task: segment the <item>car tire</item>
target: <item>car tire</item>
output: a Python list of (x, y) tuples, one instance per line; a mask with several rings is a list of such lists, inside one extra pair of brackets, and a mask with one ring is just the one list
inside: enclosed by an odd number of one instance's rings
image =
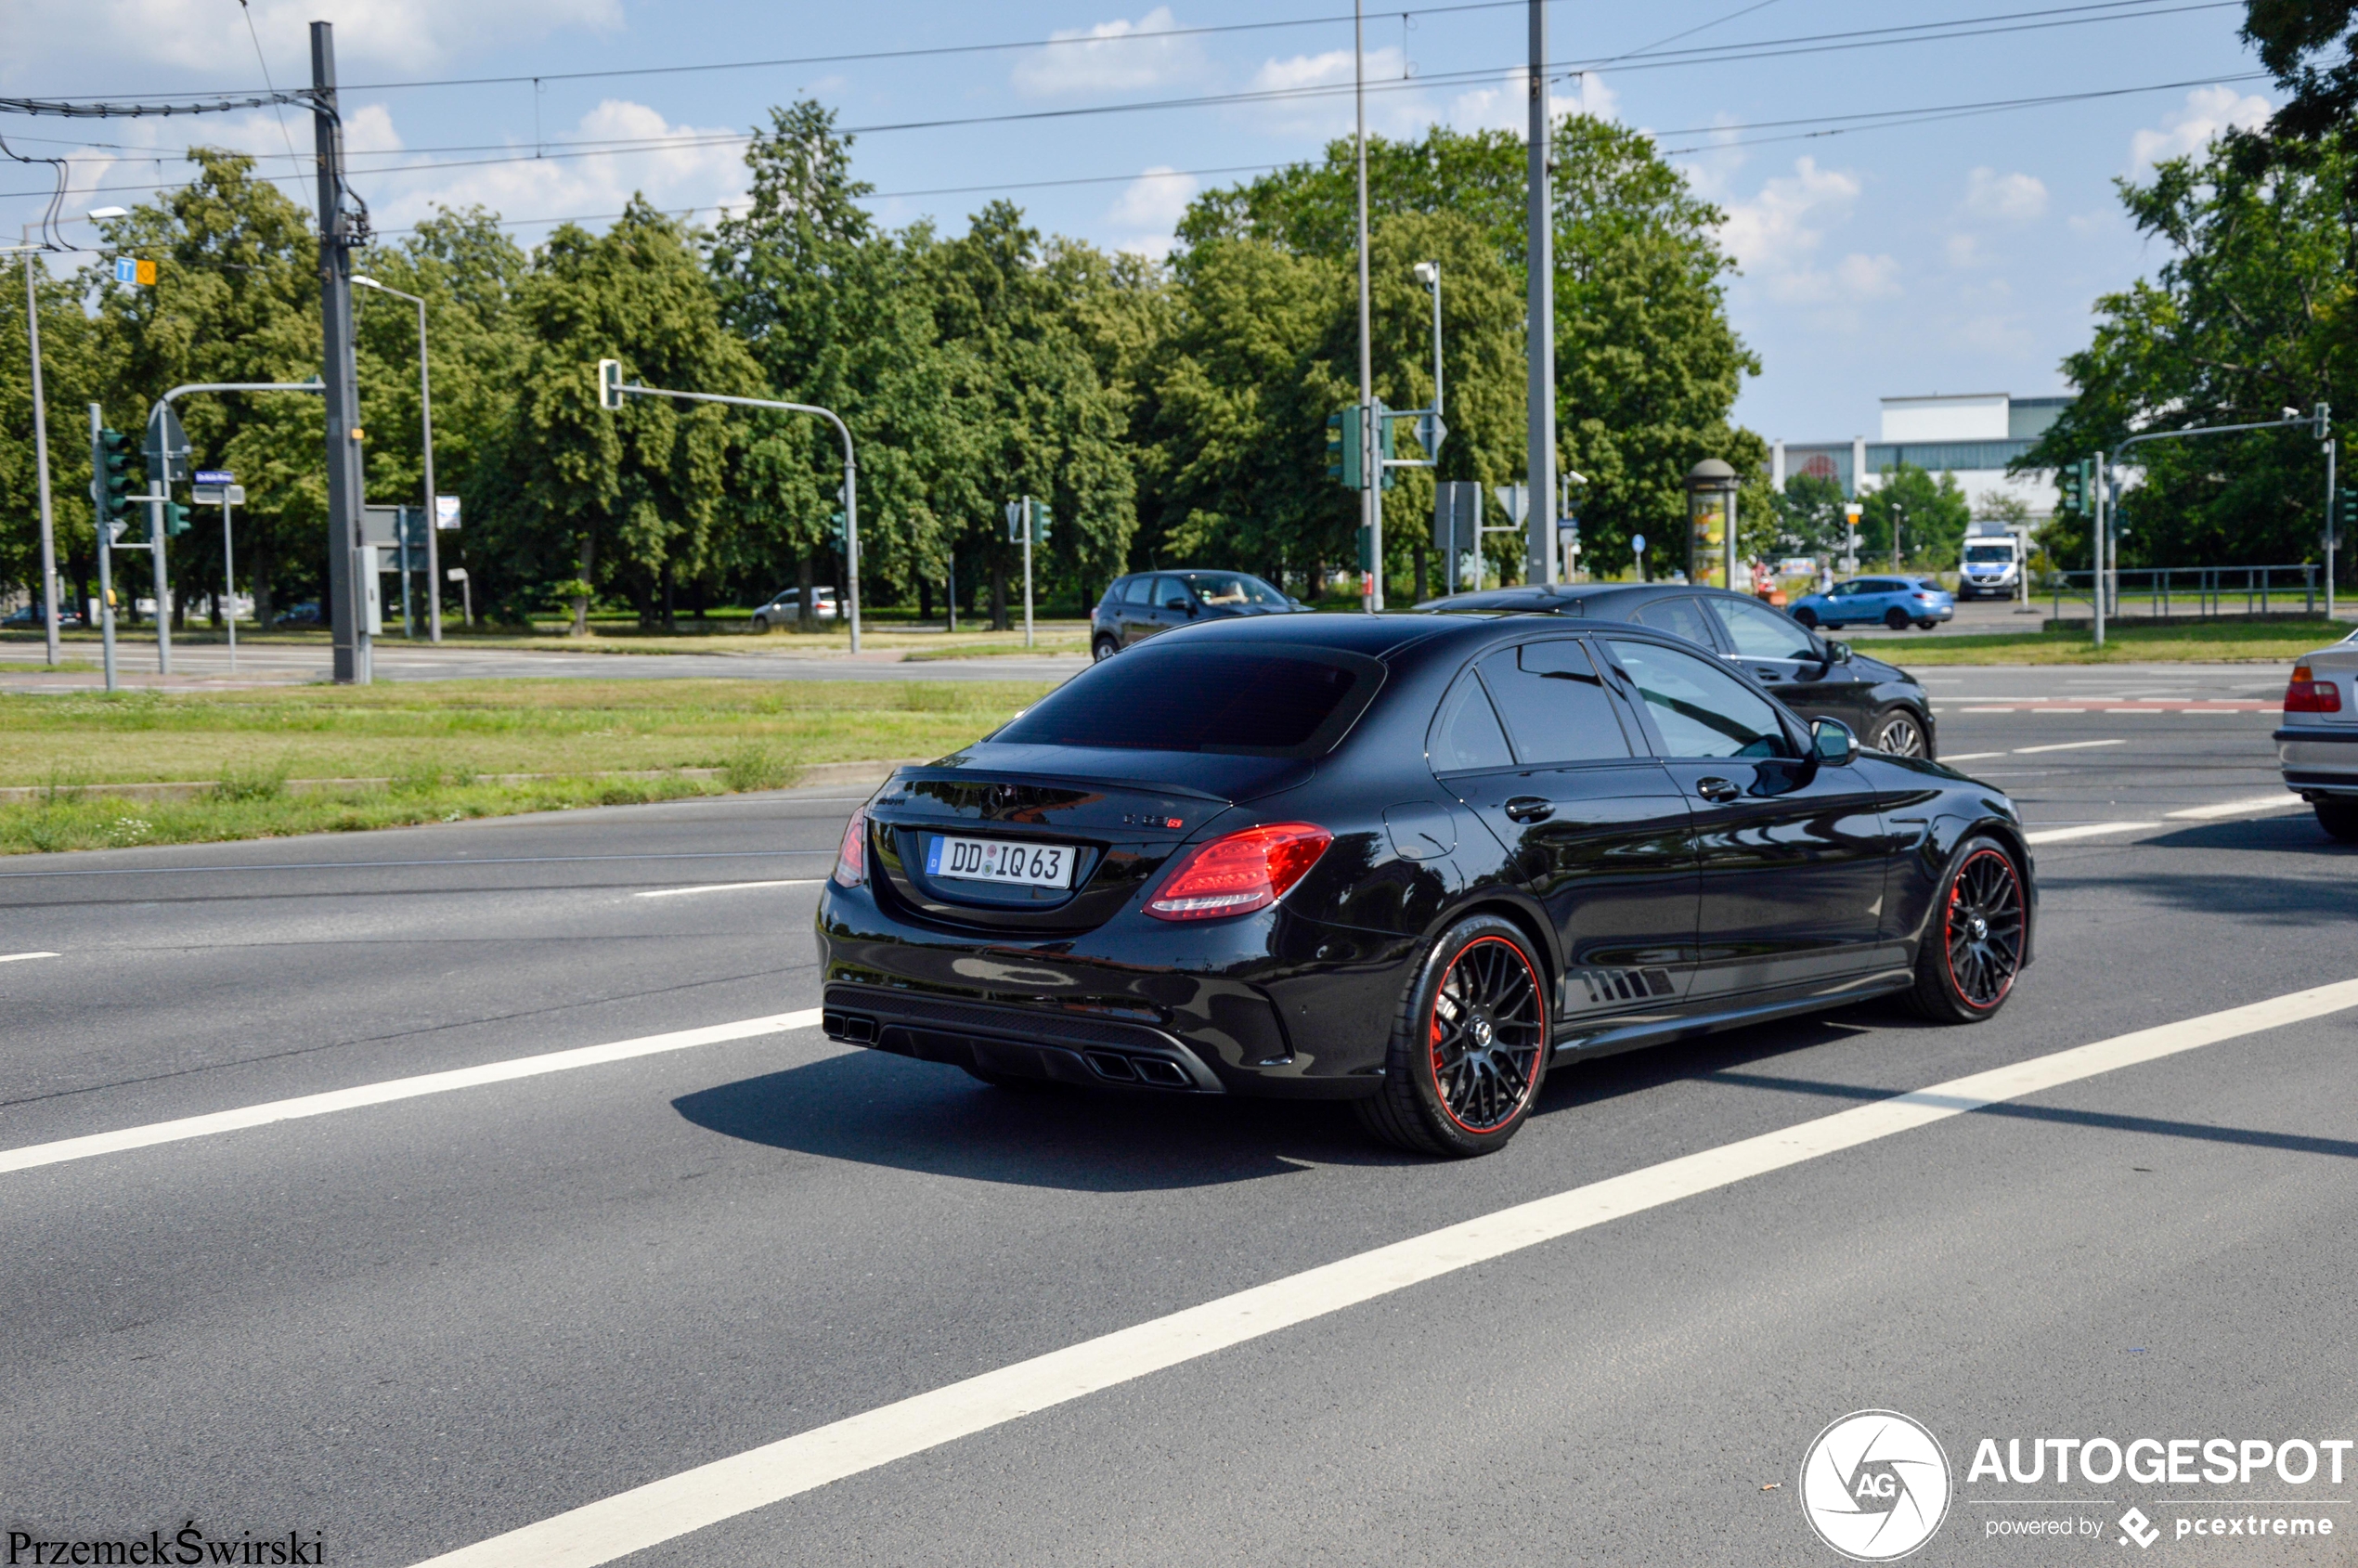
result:
[(751, 625), (753, 633), (759, 635), (766, 635), (770, 628), (769, 624), (765, 616), (757, 614), (752, 619)]
[(1486, 914), (1459, 921), (1436, 940), (1402, 995), (1378, 1093), (1354, 1105), (1363, 1127), (1382, 1142), (1414, 1152), (1455, 1159), (1489, 1154), (1505, 1146), (1522, 1126), (1545, 1084), (1549, 1023), (1544, 966), (1519, 926)]
[(1981, 1023), (2002, 1009), (2018, 975), (2027, 932), (2028, 910), (2022, 875), (2012, 854), (1992, 837), (1975, 835), (1960, 846), (1942, 879), (1919, 945), (1915, 983), (1906, 994), (1911, 1008), (1921, 1017), (1942, 1024)]
[(1121, 651), (1118, 642), (1110, 636), (1102, 636), (1094, 640), (1092, 647), (1093, 662), (1102, 662), (1114, 656)]
[(1890, 630), (1898, 631), (1907, 628), (1911, 619), (1904, 611), (1895, 607), (1886, 612), (1883, 617), (1883, 622)]
[(1929, 631), (1935, 629), (1938, 623), (1932, 619), (1918, 620), (1915, 624), (1919, 629)]
[(2313, 803), (2315, 814), (2320, 826), (2332, 837), (2342, 842), (2358, 842), (2358, 802), (2320, 800)]
[(1873, 748), (1894, 756), (1931, 758), (1930, 745), (1923, 722), (1914, 713), (1905, 708), (1896, 708), (1882, 716), (1875, 726), (1871, 743)]
[(1795, 609), (1793, 613), (1793, 619), (1803, 628), (1814, 629), (1820, 625), (1819, 617), (1814, 610), (1805, 606)]

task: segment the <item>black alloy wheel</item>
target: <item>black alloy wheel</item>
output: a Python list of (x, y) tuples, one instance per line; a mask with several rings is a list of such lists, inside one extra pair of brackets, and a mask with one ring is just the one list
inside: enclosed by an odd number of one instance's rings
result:
[(1379, 1094), (1355, 1103), (1364, 1126), (1389, 1144), (1419, 1152), (1462, 1158), (1493, 1152), (1513, 1136), (1528, 1115), (1544, 1080), (1548, 1048), (1548, 1004), (1541, 966), (1522, 929), (1503, 918), (1481, 914), (1458, 923), (1437, 941), (1405, 996)]
[(1966, 841), (1942, 885), (1942, 892), (1926, 923), (1917, 962), (1917, 981), (1909, 997), (1919, 1014), (1942, 1022), (1977, 1022), (1994, 1015), (2008, 998), (2021, 965), (2027, 928), (2027, 912), (2021, 877), (2011, 855), (1992, 839), (1978, 837)]
[(1119, 646), (1114, 639), (1108, 636), (1100, 636), (1094, 641), (1092, 649), (1093, 662), (1102, 662), (1114, 656), (1120, 652)]
[(2358, 842), (2358, 802), (2349, 801), (2318, 800), (2313, 804), (2319, 825), (2336, 840), (2343, 842)]
[(1876, 730), (1872, 744), (1875, 748), (1890, 755), (1906, 758), (1924, 758), (1929, 756), (1924, 732), (1921, 724), (1911, 713), (1905, 709), (1897, 709), (1886, 716)]
[(1905, 629), (1911, 622), (1906, 611), (1895, 606), (1885, 612), (1884, 623), (1889, 630), (1898, 631)]

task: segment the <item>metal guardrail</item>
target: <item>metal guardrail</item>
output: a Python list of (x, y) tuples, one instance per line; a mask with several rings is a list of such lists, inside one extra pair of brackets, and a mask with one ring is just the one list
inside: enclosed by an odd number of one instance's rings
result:
[[(2305, 614), (2316, 615), (2321, 584), (2316, 564), (2272, 565), (2121, 569), (2105, 574), (2110, 580), (2105, 604), (2106, 616), (2219, 618), (2223, 616), (2291, 613), (2296, 601)], [(2094, 572), (2044, 573), (2041, 586), (2042, 594), (2053, 598), (2054, 618), (2061, 619), (2066, 601), (2087, 605), (2092, 616), (2095, 604)]]

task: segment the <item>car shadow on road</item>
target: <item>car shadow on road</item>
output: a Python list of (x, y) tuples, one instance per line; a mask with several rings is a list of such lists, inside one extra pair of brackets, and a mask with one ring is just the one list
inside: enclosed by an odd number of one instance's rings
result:
[(731, 1137), (813, 1155), (971, 1179), (1078, 1191), (1111, 1192), (1173, 1190), (1299, 1173), (1308, 1163), (1369, 1165), (1418, 1162), (1369, 1144), (1344, 1106), (1180, 1094), (985, 1086), (958, 1069), (865, 1050), (682, 1095), (672, 1104), (688, 1121)]

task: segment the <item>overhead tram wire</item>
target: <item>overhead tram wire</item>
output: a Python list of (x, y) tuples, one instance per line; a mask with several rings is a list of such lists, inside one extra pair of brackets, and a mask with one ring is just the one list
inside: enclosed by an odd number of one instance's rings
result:
[[(1796, 45), (1873, 46), (1880, 43), (1932, 42), (2033, 29), (1989, 26), (1994, 23), (2031, 22), (2034, 26), (2064, 26), (2236, 6), (2243, 0), (2205, 0), (2199, 4), (2162, 7), (2154, 0), (2085, 0), (2079, 4), (1937, 21), (1712, 45), (1654, 54), (1668, 38), (1628, 51), (1569, 62), (1566, 70), (1652, 69), (1825, 51)], [(990, 52), (1011, 52), (1071, 45), (1165, 41), (1200, 35), (1349, 23), (1351, 13), (1094, 36), (1039, 39), (692, 64), (345, 84), (343, 93), (527, 84), (904, 59)], [(1447, 6), (1406, 6), (1399, 14), (1423, 17), (1522, 7), (1527, 0), (1474, 0)], [(262, 107), (282, 99), (267, 91), (251, 96), (253, 103), (218, 104), (211, 108)], [(166, 93), (137, 96), (155, 100), (220, 94)], [(27, 100), (0, 98), (0, 110)], [(190, 112), (159, 106), (147, 113)], [(48, 100), (63, 106), (79, 99)]]

